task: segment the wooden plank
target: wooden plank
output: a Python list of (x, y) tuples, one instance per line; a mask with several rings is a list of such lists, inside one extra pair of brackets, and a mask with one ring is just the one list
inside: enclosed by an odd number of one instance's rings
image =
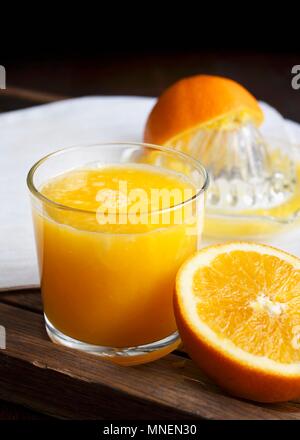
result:
[(30, 289), (26, 290), (22, 290), (0, 291), (0, 302), (7, 304), (12, 305), (28, 310), (40, 313), (42, 313), (43, 308), (42, 307), (42, 301), (40, 289)]
[(68, 98), (66, 96), (50, 93), (43, 91), (39, 91), (31, 89), (24, 88), (12, 86), (8, 86), (5, 90), (1, 90), (4, 96), (9, 96), (37, 103), (47, 103), (62, 100)]
[(136, 367), (121, 367), (99, 359), (95, 356), (86, 354), (51, 343), (47, 337), (41, 315), (6, 304), (0, 304), (0, 324), (6, 326), (7, 336), (7, 350), (0, 350), (0, 398), (20, 404), (41, 412), (63, 418), (84, 418), (88, 419), (111, 418), (149, 419), (153, 418), (166, 419), (187, 418), (230, 419), (283, 419), (287, 418), (294, 419), (300, 418), (299, 404), (293, 403), (278, 405), (258, 405), (226, 396), (201, 373), (189, 359), (183, 359), (175, 355), (170, 355), (158, 361)]
[(32, 106), (47, 103), (69, 98), (68, 97), (61, 95), (49, 93), (41, 91), (34, 90), (17, 87), (10, 86), (6, 89), (0, 91), (0, 112), (11, 111), (13, 110), (27, 108)]
[(17, 404), (4, 401), (0, 401), (0, 421), (5, 420), (15, 421), (16, 420), (54, 420), (48, 416), (44, 414), (38, 413), (22, 406)]
[[(42, 313), (43, 309), (42, 303), (42, 299), (40, 289), (36, 288), (25, 290), (18, 290), (4, 291), (0, 292), (0, 302), (18, 307), (38, 313)], [(184, 357), (188, 357), (187, 353), (184, 350), (182, 345), (174, 352), (177, 354)]]

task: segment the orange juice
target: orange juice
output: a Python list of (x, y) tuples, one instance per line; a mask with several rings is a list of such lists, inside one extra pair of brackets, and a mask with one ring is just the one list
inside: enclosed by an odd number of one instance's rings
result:
[(115, 142), (68, 148), (55, 152), (39, 160), (28, 173), (27, 182), (31, 198), (40, 272), (46, 330), (51, 340), (62, 345), (98, 355), (124, 365), (132, 365), (157, 359), (176, 348), (180, 342), (173, 314), (173, 296), (176, 272), (184, 260), (198, 248), (203, 225), (204, 195), (208, 182), (206, 170), (193, 158), (172, 149), (142, 143)]
[[(153, 189), (170, 191), (175, 189), (184, 201), (195, 194), (196, 190), (191, 181), (177, 173), (161, 170), (150, 165), (135, 164), (100, 167), (96, 169), (82, 168), (65, 173), (49, 180), (39, 189), (42, 195), (56, 204), (74, 209), (58, 209), (54, 205), (46, 207), (42, 213), (34, 211), (40, 266), (42, 291), (45, 315), (56, 329), (74, 339), (92, 344), (113, 347), (130, 347), (161, 340), (176, 331), (172, 305), (175, 275), (180, 265), (198, 247), (198, 235), (192, 231), (199, 219), (194, 211), (177, 224), (174, 217), (175, 198), (154, 198), (150, 193)], [(117, 214), (116, 221), (105, 224), (99, 220), (99, 210), (104, 213), (106, 207), (112, 208), (112, 214)], [(157, 212), (172, 210), (168, 225)], [(120, 192), (120, 182), (126, 187), (129, 197)], [(142, 192), (144, 196), (137, 207), (137, 196)], [(154, 211), (153, 222), (146, 221)], [(135, 222), (129, 217), (136, 213)]]

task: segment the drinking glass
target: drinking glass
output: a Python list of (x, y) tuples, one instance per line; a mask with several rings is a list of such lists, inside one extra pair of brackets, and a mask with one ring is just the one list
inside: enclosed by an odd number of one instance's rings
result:
[[(171, 149), (140, 143), (107, 143), (68, 148), (53, 153), (39, 160), (30, 170), (27, 179), (31, 200), (38, 258), (46, 330), (52, 341), (63, 345), (99, 355), (120, 364), (129, 365), (151, 361), (171, 351), (179, 345), (180, 341), (173, 312), (173, 297), (176, 273), (181, 264), (199, 247), (203, 225), (204, 205), (204, 193), (208, 184), (207, 172), (198, 161), (185, 154)], [(102, 167), (114, 167), (118, 166), (147, 167), (162, 173), (168, 173), (190, 182), (195, 189), (193, 196), (166, 208), (145, 213), (144, 220), (151, 218), (150, 224), (131, 225), (126, 214), (126, 222), (116, 225), (100, 223), (95, 210), (80, 210), (80, 200), (77, 208), (71, 207), (46, 197), (42, 190), (43, 186), (58, 176), (76, 169), (98, 169)]]

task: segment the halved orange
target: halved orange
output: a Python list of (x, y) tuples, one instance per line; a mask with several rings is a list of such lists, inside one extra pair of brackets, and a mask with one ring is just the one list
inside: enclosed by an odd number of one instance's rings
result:
[(198, 131), (208, 124), (221, 124), (229, 125), (236, 123), (251, 121), (258, 126), (263, 120), (263, 113), (256, 99), (241, 85), (230, 79), (217, 76), (203, 75), (197, 75), (180, 80), (163, 92), (151, 112), (147, 120), (144, 133), (144, 141), (150, 143), (162, 145), (177, 146), (178, 142), (187, 144), (191, 138), (193, 138)]
[(231, 394), (256, 401), (267, 402), (284, 401), (300, 397), (300, 259), (285, 252), (266, 245), (242, 242), (232, 242), (205, 248), (190, 258), (181, 268), (177, 276), (175, 300), (175, 315), (180, 334), (186, 349), (192, 358), (208, 376)]

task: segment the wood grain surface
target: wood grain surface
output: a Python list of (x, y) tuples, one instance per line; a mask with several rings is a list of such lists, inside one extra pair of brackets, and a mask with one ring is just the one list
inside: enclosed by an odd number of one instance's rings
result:
[(0, 321), (7, 329), (7, 350), (0, 350), (0, 398), (23, 405), (42, 413), (61, 418), (76, 419), (188, 419), (202, 418), (209, 419), (300, 419), (300, 408), (298, 402), (276, 405), (259, 405), (227, 396), (204, 376), (199, 369), (195, 367), (191, 360), (179, 353), (169, 355), (155, 362), (140, 366), (128, 368), (115, 365), (91, 355), (82, 353), (53, 344), (47, 337), (40, 308), (39, 291), (28, 293), (29, 300), (24, 302), (24, 309), (21, 301), (27, 297), (19, 292), (10, 292), (3, 301), (15, 302), (15, 306), (0, 302)]

